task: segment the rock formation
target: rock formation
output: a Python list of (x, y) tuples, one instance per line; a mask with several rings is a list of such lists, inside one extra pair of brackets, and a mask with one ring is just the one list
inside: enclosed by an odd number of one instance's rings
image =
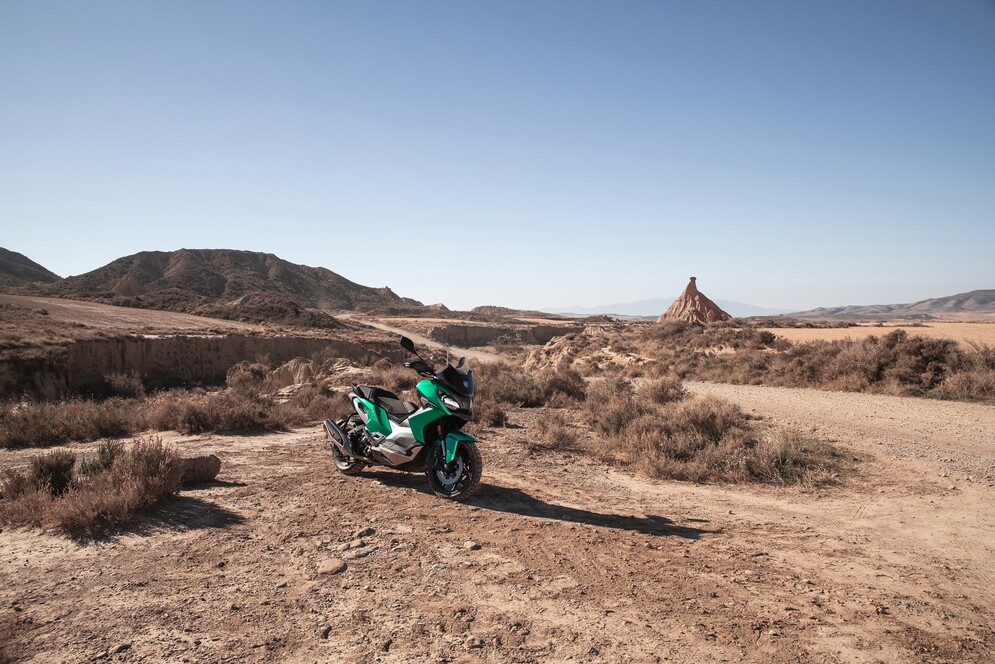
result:
[(680, 320), (691, 322), (709, 323), (728, 320), (733, 318), (697, 289), (696, 278), (692, 276), (687, 286), (683, 292), (666, 311), (659, 317), (658, 322), (663, 322), (671, 320)]

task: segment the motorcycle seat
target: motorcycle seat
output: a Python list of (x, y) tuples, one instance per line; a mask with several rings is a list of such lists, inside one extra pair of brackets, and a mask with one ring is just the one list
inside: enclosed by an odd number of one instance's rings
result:
[(403, 423), (418, 407), (413, 403), (401, 399), (395, 394), (385, 389), (373, 386), (356, 386), (354, 389), (359, 396), (383, 408), (387, 413), (389, 418), (399, 424)]

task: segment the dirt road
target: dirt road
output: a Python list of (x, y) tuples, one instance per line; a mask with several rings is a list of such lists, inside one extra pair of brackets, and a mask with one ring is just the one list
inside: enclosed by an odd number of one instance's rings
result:
[[(336, 474), (317, 427), (267, 436), (169, 437), (186, 452), (218, 452), (224, 463), (219, 484), (184, 493), (167, 511), (117, 539), (81, 546), (50, 535), (7, 530), (0, 534), (0, 620), (13, 625), (26, 661), (87, 661), (99, 656), (112, 661), (614, 662), (789, 661), (854, 662), (991, 661), (995, 654), (995, 503), (988, 478), (966, 481), (960, 469), (979, 469), (993, 457), (994, 410), (984, 406), (794, 390), (694, 385), (695, 391), (719, 393), (780, 422), (817, 428), (865, 459), (846, 484), (820, 491), (652, 482), (565, 452), (529, 451), (536, 411), (512, 411), (513, 428), (480, 431), (485, 461), (483, 492), (468, 505), (448, 504), (428, 494), (423, 476), (375, 471), (348, 478)], [(0, 466), (23, 462), (31, 453), (6, 452)], [(346, 571), (330, 574), (330, 559), (345, 559)]]
[(345, 313), (335, 316), (344, 320), (348, 320), (381, 330), (408, 337), (417, 345), (450, 350), (454, 356), (465, 356), (468, 360), (488, 363), (504, 361), (505, 359), (495, 354), (475, 349), (460, 348), (453, 346), (447, 346), (430, 338), (411, 331), (388, 325), (378, 321), (374, 321), (367, 318), (358, 317), (354, 314)]

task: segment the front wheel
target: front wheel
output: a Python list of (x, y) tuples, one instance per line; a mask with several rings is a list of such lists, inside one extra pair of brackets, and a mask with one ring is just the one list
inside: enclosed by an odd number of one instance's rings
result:
[(482, 458), (478, 448), (472, 441), (461, 441), (458, 446), (454, 460), (451, 464), (446, 464), (442, 444), (437, 445), (427, 470), (427, 477), (433, 492), (440, 497), (458, 501), (462, 501), (470, 497), (479, 487), (482, 471)]

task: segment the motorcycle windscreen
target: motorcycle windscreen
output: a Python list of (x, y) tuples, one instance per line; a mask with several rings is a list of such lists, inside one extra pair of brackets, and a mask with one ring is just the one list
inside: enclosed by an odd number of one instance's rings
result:
[(474, 395), (474, 383), (472, 370), (461, 371), (452, 366), (447, 366), (445, 369), (437, 374), (437, 378), (458, 393), (468, 397)]

